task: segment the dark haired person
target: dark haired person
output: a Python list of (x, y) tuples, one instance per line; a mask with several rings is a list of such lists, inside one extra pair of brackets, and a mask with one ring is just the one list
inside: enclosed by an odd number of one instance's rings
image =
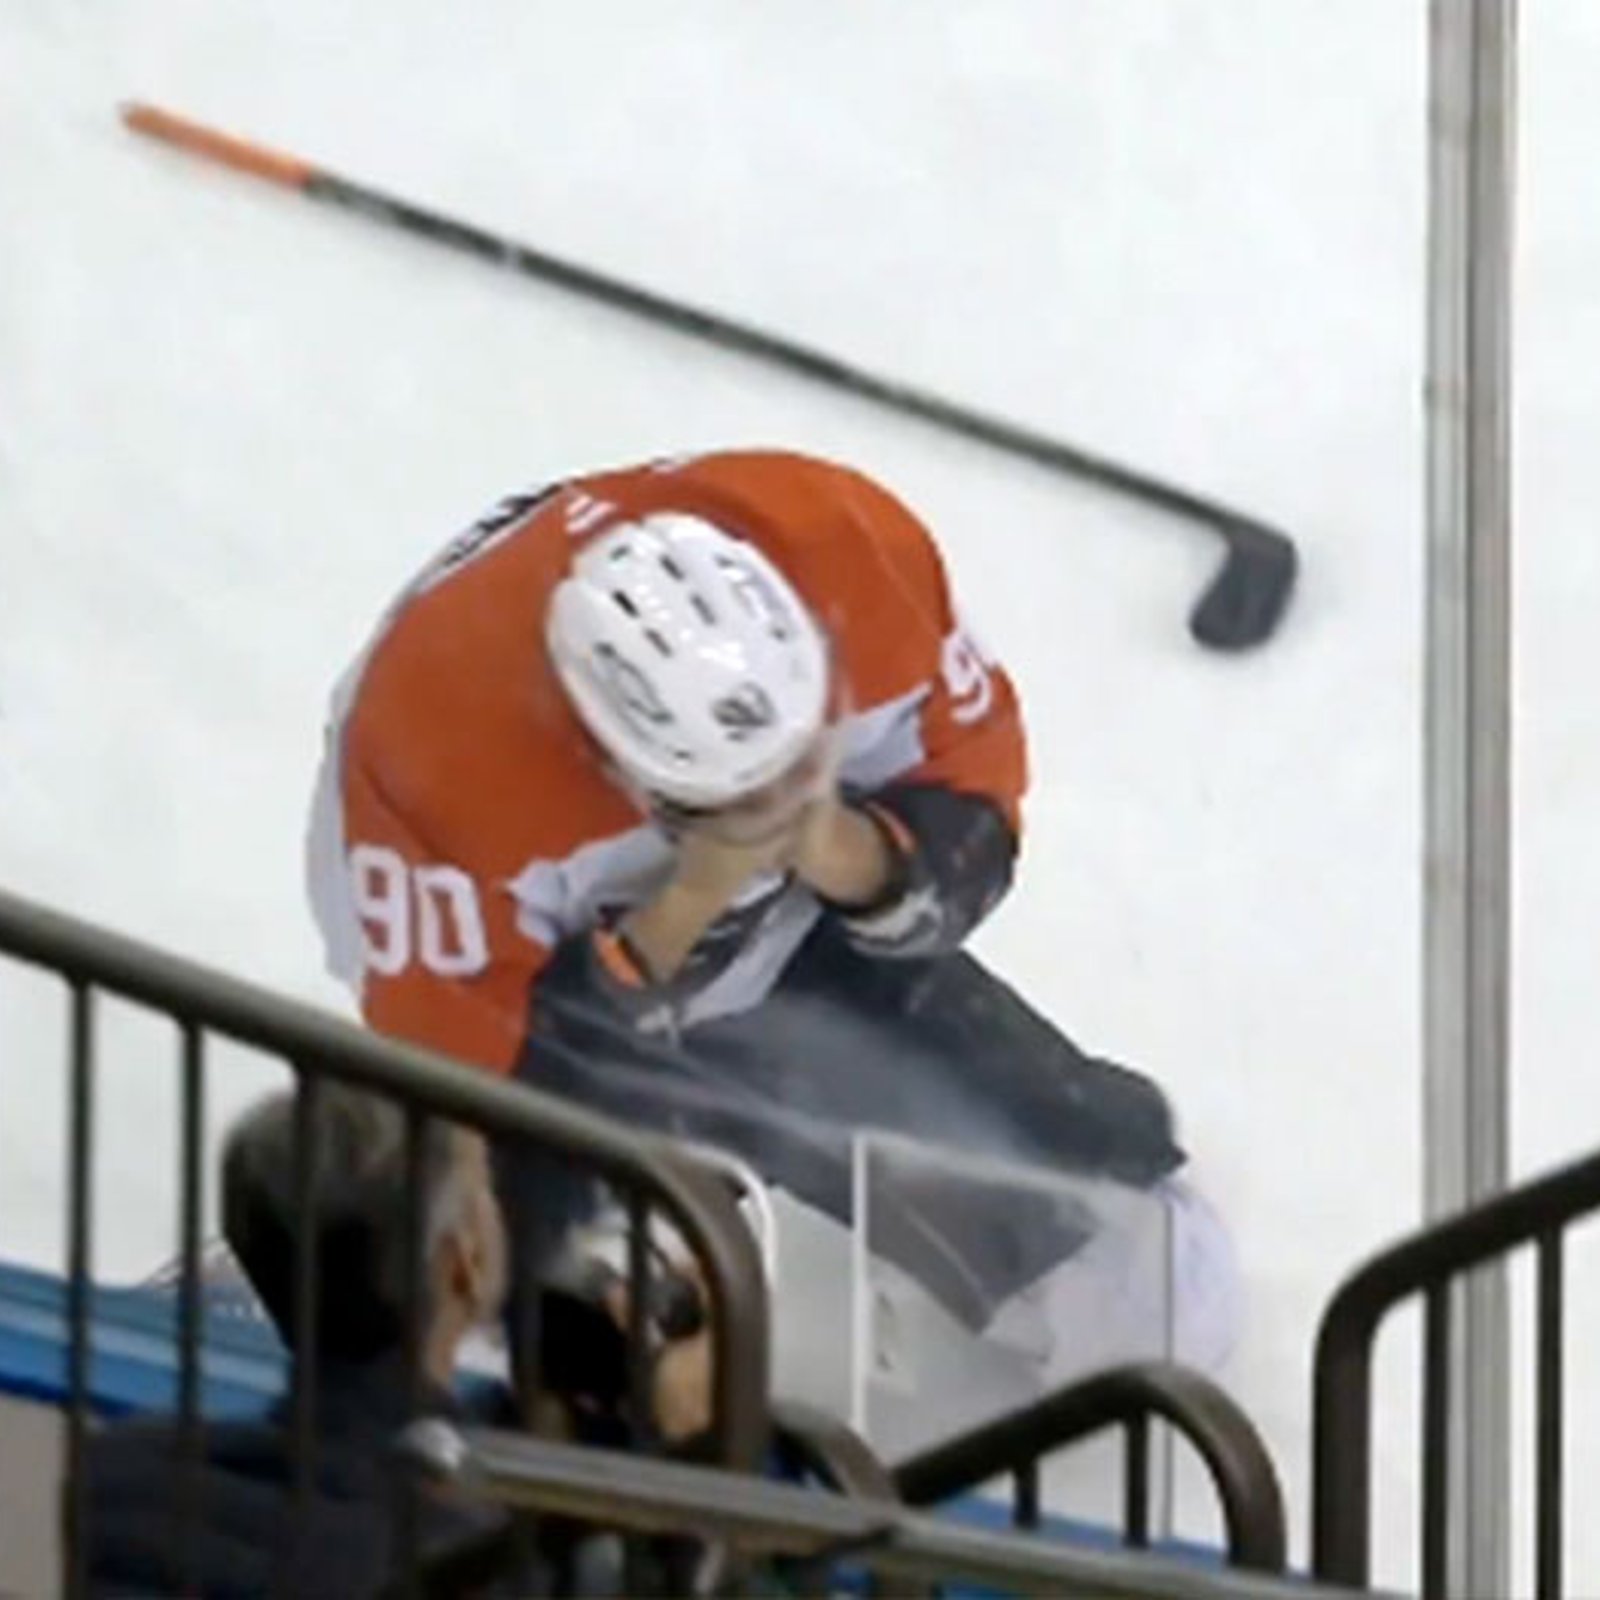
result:
[[(303, 1515), (294, 1514), (290, 1403), (287, 1397), (260, 1422), (207, 1425), (202, 1434), (198, 1503), (188, 1551), (178, 1549), (177, 1507), (184, 1483), (177, 1422), (171, 1419), (129, 1419), (90, 1436), (88, 1451), (88, 1560), (92, 1593), (107, 1595), (200, 1593), (209, 1596), (360, 1597), (378, 1593), (394, 1572), (400, 1544), (394, 1437), (413, 1416), (404, 1358), (406, 1122), (398, 1108), (372, 1096), (330, 1085), (320, 1092), (313, 1121), (316, 1173), (314, 1225), (319, 1244), (313, 1359), (316, 1403), (313, 1491)], [(457, 1415), (450, 1387), (460, 1343), (475, 1326), (498, 1316), (505, 1290), (505, 1240), (482, 1140), (464, 1129), (432, 1121), (425, 1135), (422, 1207), (425, 1267), (421, 1345), (424, 1415)], [(222, 1224), (229, 1247), (286, 1344), (294, 1350), (295, 1099), (283, 1093), (252, 1109), (229, 1133), (222, 1162)], [(424, 1555), (493, 1529), (496, 1516), (419, 1492), (414, 1498), (416, 1543)], [(515, 1592), (538, 1593), (539, 1575), (523, 1573)]]

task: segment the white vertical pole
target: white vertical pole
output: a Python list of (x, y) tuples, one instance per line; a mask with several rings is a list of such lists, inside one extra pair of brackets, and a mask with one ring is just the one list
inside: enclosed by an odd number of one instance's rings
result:
[[(1430, 113), (1428, 343), (1425, 1058), (1426, 1199), (1430, 1217), (1450, 1213), (1501, 1190), (1507, 1175), (1510, 828), (1510, 268), (1515, 0), (1430, 0)], [(1510, 1485), (1509, 1321), (1504, 1270), (1477, 1273), (1452, 1303), (1458, 1336), (1451, 1371), (1448, 1595), (1465, 1600), (1510, 1593), (1507, 1515)]]

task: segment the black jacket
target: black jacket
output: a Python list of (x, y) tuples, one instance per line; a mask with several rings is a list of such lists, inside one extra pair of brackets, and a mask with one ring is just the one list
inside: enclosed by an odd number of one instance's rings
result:
[[(180, 1559), (177, 1513), (183, 1481), (177, 1425), (170, 1419), (128, 1419), (112, 1422), (90, 1436), (87, 1448), (87, 1549), (91, 1595), (102, 1596), (201, 1594), (208, 1597), (294, 1596), (296, 1600), (359, 1600), (378, 1594), (395, 1573), (401, 1468), (394, 1459), (393, 1440), (408, 1418), (402, 1368), (392, 1360), (363, 1367), (326, 1363), (319, 1373), (314, 1490), (306, 1516), (295, 1518), (287, 1402), (263, 1422), (208, 1425), (202, 1437), (198, 1505), (188, 1567)], [(418, 1551), (425, 1557), (495, 1529), (497, 1514), (439, 1498), (420, 1487), (414, 1503)], [(427, 1414), (455, 1415), (450, 1396), (430, 1394)], [(538, 1593), (537, 1582), (526, 1574), (515, 1592)]]

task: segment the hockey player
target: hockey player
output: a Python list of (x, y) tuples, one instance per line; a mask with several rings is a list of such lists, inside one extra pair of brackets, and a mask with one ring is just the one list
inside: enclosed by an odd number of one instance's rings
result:
[[(773, 1184), (840, 1219), (850, 1215), (850, 1133), (867, 1127), (1051, 1171), (1106, 1177), (1153, 1192), (1173, 1209), (1197, 1304), (1186, 1354), (1214, 1360), (1231, 1324), (1228, 1249), (1214, 1218), (1174, 1177), (1184, 1162), (1164, 1095), (1146, 1079), (1080, 1050), (961, 947), (1013, 879), (1027, 776), (1022, 712), (1008, 675), (964, 627), (929, 530), (885, 488), (849, 468), (786, 452), (716, 453), (581, 476), (505, 502), (452, 544), (394, 603), (335, 695), (311, 828), (311, 889), (333, 968), (353, 986), (370, 1025), (644, 1125), (734, 1150)], [(1045, 1200), (976, 1206), (930, 1185), (909, 1185), (874, 1241), (974, 1330), (1063, 1278), (1092, 1227)]]

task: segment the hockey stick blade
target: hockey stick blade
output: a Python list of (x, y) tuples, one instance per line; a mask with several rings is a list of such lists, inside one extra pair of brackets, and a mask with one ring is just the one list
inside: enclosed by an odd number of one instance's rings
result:
[(1295, 586), (1299, 562), (1296, 547), (1287, 536), (1263, 524), (1245, 520), (1229, 520), (1215, 524), (1226, 545), (1226, 556), (1189, 617), (1190, 634), (1200, 643), (1215, 650), (1237, 652), (1261, 644), (1276, 631)]

